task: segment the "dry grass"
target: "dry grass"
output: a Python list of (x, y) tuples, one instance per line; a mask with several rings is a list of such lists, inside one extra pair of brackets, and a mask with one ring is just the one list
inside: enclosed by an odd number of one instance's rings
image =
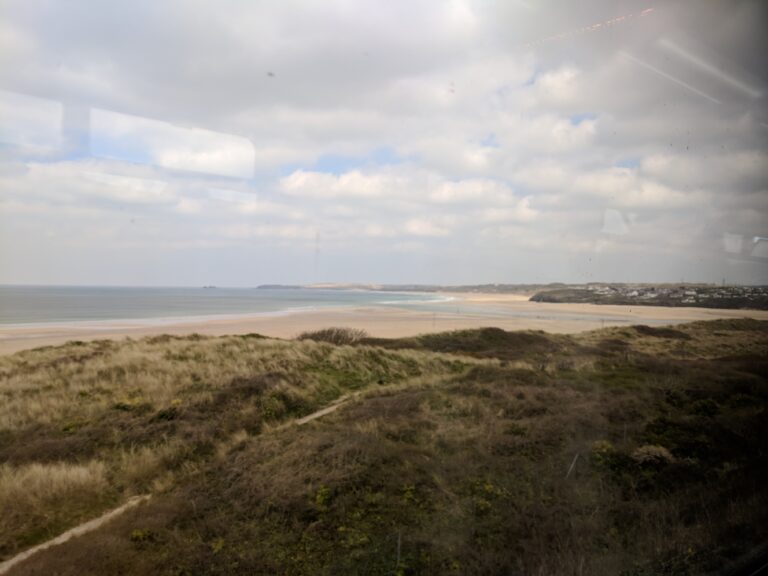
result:
[(85, 490), (95, 492), (102, 490), (106, 487), (105, 466), (100, 462), (94, 461), (83, 465), (61, 463), (44, 465), (34, 464), (18, 467), (4, 465), (0, 466), (0, 507), (7, 512), (12, 506), (19, 506), (27, 500), (32, 508), (37, 503), (42, 503)]
[(348, 345), (356, 343), (367, 337), (367, 333), (361, 329), (341, 327), (333, 327), (325, 329), (302, 333), (295, 339), (300, 340), (310, 340), (329, 343), (337, 345)]
[[(15, 479), (37, 459), (58, 466), (90, 466), (103, 461), (101, 493), (119, 498), (148, 489), (157, 495), (143, 510), (132, 512), (89, 537), (87, 545), (75, 542), (40, 555), (19, 568), (19, 574), (46, 573), (54, 564), (62, 574), (128, 573), (455, 574), (625, 575), (721, 573), (728, 563), (768, 536), (768, 504), (760, 480), (768, 471), (766, 323), (727, 321), (674, 327), (609, 329), (574, 337), (485, 329), (389, 341), (365, 339), (344, 347), (308, 340), (285, 342), (253, 338), (165, 338), (110, 344), (71, 345), (16, 355), (0, 362), (0, 389), (24, 414), (19, 419), (1, 407), (0, 455)], [(333, 413), (299, 428), (282, 425), (344, 395), (354, 398)], [(38, 536), (74, 521), (79, 512), (62, 508), (65, 498), (55, 498), (45, 505), (65, 520), (52, 527), (45, 518), (33, 517)], [(18, 544), (32, 532), (8, 524), (2, 533)], [(24, 401), (46, 403), (51, 380), (59, 387), (42, 413), (25, 406)], [(80, 503), (93, 491), (87, 482), (72, 492)]]
[(161, 409), (226, 387), (236, 378), (247, 378), (255, 374), (279, 373), (300, 381), (306, 392), (320, 394), (325, 383), (317, 375), (323, 371), (349, 371), (362, 385), (378, 379), (405, 379), (415, 370), (430, 372), (440, 369), (441, 360), (418, 353), (371, 355), (364, 349), (344, 349), (308, 340), (299, 343), (255, 338), (232, 337), (216, 338), (192, 338), (156, 337), (137, 341), (127, 340), (123, 342), (100, 341), (36, 350), (0, 357), (0, 430), (15, 430), (34, 424), (64, 423), (76, 427), (115, 405), (121, 405), (128, 409), (142, 407)]
[(746, 350), (761, 356), (768, 356), (768, 330), (765, 322), (747, 319), (741, 320), (724, 320), (702, 321), (679, 325), (672, 328), (663, 327), (659, 328), (645, 326), (627, 327), (615, 327), (585, 332), (575, 336), (575, 341), (583, 345), (598, 346), (603, 342), (614, 341), (628, 343), (635, 352), (673, 358), (713, 358), (741, 354)]
[(115, 495), (109, 486), (106, 466), (97, 460), (82, 464), (61, 463), (45, 464), (37, 463), (16, 467), (5, 464), (0, 466), (0, 553), (9, 554), (43, 537), (51, 537), (60, 531), (63, 525), (83, 518), (113, 501)]
[(113, 467), (114, 471), (112, 476), (114, 484), (127, 491), (141, 493), (162, 491), (169, 486), (173, 479), (173, 462), (184, 449), (178, 440), (172, 440), (164, 443), (147, 446), (131, 446), (118, 452), (115, 457)]
[(0, 555), (48, 537), (121, 498), (147, 491), (165, 491), (196, 468), (196, 463), (237, 444), (266, 426), (309, 413), (351, 391), (405, 385), (409, 380), (451, 374), (464, 369), (464, 361), (407, 350), (399, 353), (379, 351), (366, 347), (352, 348), (311, 341), (289, 342), (252, 337), (188, 338), (166, 336), (119, 342), (99, 341), (38, 349), (0, 358), (0, 460), (8, 463), (3, 473), (7, 491), (37, 479), (73, 478), (101, 462), (99, 488), (86, 482), (73, 486), (69, 498), (60, 497), (52, 484), (47, 498), (34, 490), (0, 526)]

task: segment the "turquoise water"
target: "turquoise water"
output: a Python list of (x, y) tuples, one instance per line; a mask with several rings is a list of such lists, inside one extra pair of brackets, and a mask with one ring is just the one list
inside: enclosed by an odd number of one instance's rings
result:
[(352, 290), (226, 288), (160, 288), (102, 287), (0, 286), (0, 325), (8, 325), (96, 321), (169, 319), (256, 314), (278, 314), (345, 306), (374, 306), (420, 305), (445, 301), (443, 297), (433, 294), (379, 292)]

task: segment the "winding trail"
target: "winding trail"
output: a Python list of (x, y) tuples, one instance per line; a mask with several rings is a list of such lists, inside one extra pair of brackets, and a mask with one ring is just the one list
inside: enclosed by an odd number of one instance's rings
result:
[(30, 557), (38, 552), (57, 545), (64, 543), (74, 537), (82, 535), (97, 529), (125, 511), (149, 499), (151, 495), (134, 496), (119, 507), (108, 512), (99, 517), (90, 520), (65, 532), (53, 539), (38, 545), (23, 552), (1, 563), (0, 564), (0, 575), (5, 574), (14, 566)]
[(329, 405), (315, 412), (294, 421), (293, 424), (300, 426), (333, 412), (346, 403), (351, 399), (351, 396), (343, 396)]
[[(95, 530), (124, 512), (151, 498), (151, 494), (132, 497), (122, 505), (98, 517), (77, 526), (52, 539), (24, 551), (11, 558), (0, 563), (0, 576), (7, 574), (11, 568), (29, 558), (38, 552), (64, 543), (73, 538)], [(295, 425), (301, 426), (335, 411), (350, 400), (352, 396), (343, 396), (331, 404), (306, 416), (285, 424), (279, 428)]]

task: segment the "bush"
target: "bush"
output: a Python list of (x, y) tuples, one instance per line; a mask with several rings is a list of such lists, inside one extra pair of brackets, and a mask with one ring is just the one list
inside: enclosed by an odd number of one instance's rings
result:
[(349, 345), (360, 341), (368, 336), (364, 330), (360, 329), (340, 327), (333, 327), (314, 331), (302, 332), (297, 338), (299, 340), (311, 340), (319, 342), (325, 342), (337, 345)]
[(672, 463), (675, 461), (674, 456), (665, 447), (658, 445), (645, 445), (636, 449), (631, 456), (634, 461), (642, 465), (660, 465)]

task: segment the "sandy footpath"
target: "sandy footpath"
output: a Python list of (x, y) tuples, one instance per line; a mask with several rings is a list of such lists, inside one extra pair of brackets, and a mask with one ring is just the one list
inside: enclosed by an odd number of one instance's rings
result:
[(146, 321), (95, 323), (73, 323), (69, 325), (53, 325), (0, 327), (0, 354), (47, 345), (61, 344), (69, 340), (89, 340), (103, 338), (134, 338), (163, 333), (179, 335), (194, 333), (214, 335), (257, 333), (272, 337), (291, 338), (303, 331), (332, 326), (343, 326), (363, 329), (373, 336), (386, 337), (399, 337), (437, 331), (494, 326), (509, 330), (535, 329), (558, 333), (573, 333), (605, 326), (649, 323), (655, 325), (714, 319), (747, 317), (768, 320), (768, 311), (660, 307), (538, 303), (528, 301), (524, 294), (447, 294), (455, 300), (434, 308), (434, 312), (407, 308), (347, 307), (270, 316), (265, 315), (158, 322)]

